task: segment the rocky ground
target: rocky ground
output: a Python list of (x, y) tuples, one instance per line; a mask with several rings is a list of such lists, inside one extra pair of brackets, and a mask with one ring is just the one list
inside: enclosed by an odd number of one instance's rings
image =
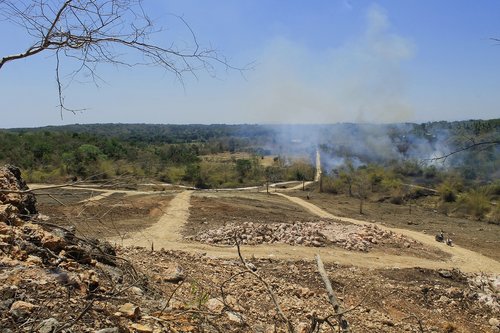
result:
[(402, 248), (409, 248), (413, 245), (418, 245), (419, 243), (409, 238), (394, 233), (389, 231), (385, 231), (374, 225), (369, 225), (365, 226), (341, 224), (333, 222), (319, 221), (321, 222), (297, 223), (293, 224), (285, 223), (259, 224), (251, 222), (245, 222), (237, 225), (233, 224), (218, 229), (201, 232), (191, 239), (212, 244), (234, 244), (234, 239), (235, 235), (241, 239), (241, 243), (245, 245), (250, 245), (280, 243), (318, 247), (333, 245), (341, 247), (349, 250), (362, 251), (367, 252), (378, 244), (393, 244)]
[[(286, 332), (286, 325), (278, 314), (266, 286), (270, 288), (284, 314), (297, 332), (309, 332), (313, 321), (323, 323), (319, 332), (333, 332), (338, 327), (314, 261), (293, 261), (246, 258), (247, 267), (238, 259), (221, 259), (201, 254), (196, 255), (177, 251), (151, 251), (141, 248), (112, 248), (106, 243), (78, 236), (70, 229), (54, 225), (37, 216), (35, 198), (27, 190), (15, 168), (0, 168), (0, 332), (100, 332)], [(327, 264), (326, 269), (334, 290), (347, 311), (345, 316), (354, 332), (499, 332), (499, 275), (465, 274), (457, 270), (393, 269), (368, 270), (364, 268)], [(246, 244), (241, 250), (244, 258)]]

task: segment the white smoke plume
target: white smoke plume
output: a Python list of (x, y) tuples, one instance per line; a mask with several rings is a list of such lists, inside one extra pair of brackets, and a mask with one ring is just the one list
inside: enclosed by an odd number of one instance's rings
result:
[(412, 58), (415, 48), (411, 41), (393, 32), (387, 14), (380, 6), (371, 6), (366, 15), (366, 25), (362, 34), (347, 44), (330, 48), (320, 53), (312, 51), (305, 46), (283, 38), (276, 38), (270, 42), (268, 46), (260, 57), (255, 71), (249, 75), (247, 85), (235, 95), (240, 96), (237, 108), (250, 122), (269, 123), (323, 123), (346, 122), (375, 122), (379, 123), (400, 122), (410, 120), (414, 111), (405, 96), (405, 83), (404, 62)]

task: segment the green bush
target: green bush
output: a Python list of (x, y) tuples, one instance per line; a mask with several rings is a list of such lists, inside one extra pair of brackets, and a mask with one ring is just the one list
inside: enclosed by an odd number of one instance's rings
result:
[(459, 204), (461, 209), (462, 207), (468, 215), (472, 216), (477, 219), (483, 219), (490, 210), (490, 204), (489, 199), (487, 195), (484, 190), (479, 189), (479, 190), (474, 189), (464, 194), (461, 198)]
[(334, 194), (338, 194), (343, 192), (346, 191), (346, 186), (344, 182), (340, 179), (338, 178), (334, 178), (327, 176), (322, 175), (322, 184), (323, 192), (328, 193)]
[(447, 181), (445, 182), (444, 182), (438, 186), (437, 190), (439, 194), (441, 201), (447, 203), (456, 202), (457, 198), (457, 191), (453, 185), (453, 184)]

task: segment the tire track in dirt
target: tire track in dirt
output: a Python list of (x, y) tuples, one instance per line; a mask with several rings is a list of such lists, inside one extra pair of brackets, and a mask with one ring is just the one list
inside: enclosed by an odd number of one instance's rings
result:
[[(438, 261), (434, 260), (403, 255), (391, 255), (378, 250), (373, 250), (367, 253), (348, 251), (343, 249), (330, 247), (318, 248), (280, 244), (265, 244), (254, 246), (243, 246), (242, 250), (245, 256), (291, 260), (313, 260), (315, 254), (320, 254), (324, 262), (333, 262), (344, 265), (351, 265), (370, 268), (399, 268), (420, 267), (434, 269), (446, 268), (444, 269), (458, 268), (465, 272), (500, 272), (500, 263), (477, 253), (458, 247), (448, 247), (444, 244), (438, 243), (430, 236), (408, 230), (391, 228), (380, 226), (381, 228), (406, 235), (429, 246), (435, 246), (452, 255), (451, 259)], [(224, 258), (237, 258), (236, 247), (224, 246), (216, 246), (184, 240), (180, 231), (189, 218), (190, 201), (193, 191), (183, 191), (171, 200), (164, 214), (157, 223), (141, 232), (130, 234), (124, 239), (113, 238), (109, 240), (125, 246), (141, 246), (149, 249), (153, 243), (154, 249), (177, 250), (205, 254), (209, 256)], [(369, 224), (366, 222), (349, 218), (337, 217), (302, 199), (277, 193), (309, 211), (313, 214), (323, 218), (333, 219), (360, 225)]]
[(104, 191), (102, 192), (97, 192), (100, 193), (96, 195), (92, 192), (90, 197), (86, 199), (79, 201), (79, 203), (86, 203), (98, 201), (107, 197), (113, 194), (113, 192), (109, 191)]
[(156, 223), (142, 231), (127, 235), (125, 239), (121, 239), (113, 238), (113, 241), (120, 242), (125, 246), (139, 246), (149, 248), (153, 247), (157, 249), (162, 248), (170, 248), (174, 244), (178, 244), (182, 241), (181, 228), (186, 223), (189, 216), (190, 198), (193, 192), (191, 191), (183, 191), (176, 195), (169, 203), (165, 212)]
[[(464, 271), (479, 271), (500, 272), (500, 263), (495, 260), (473, 251), (461, 247), (456, 245), (452, 247), (448, 246), (443, 243), (436, 242), (433, 236), (405, 229), (391, 228), (377, 224), (378, 228), (404, 235), (420, 242), (427, 246), (436, 247), (452, 256), (446, 264), (459, 268)], [(370, 225), (371, 223), (351, 218), (336, 216), (327, 212), (313, 204), (300, 198), (286, 195), (282, 193), (273, 193), (287, 199), (308, 210), (312, 213), (322, 218), (326, 218), (358, 225)], [(410, 264), (415, 260), (412, 257)]]

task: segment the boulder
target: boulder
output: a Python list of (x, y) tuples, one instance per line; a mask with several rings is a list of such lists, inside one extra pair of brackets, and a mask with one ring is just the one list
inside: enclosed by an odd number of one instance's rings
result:
[(50, 318), (43, 320), (39, 325), (36, 332), (41, 333), (50, 333), (54, 332), (54, 330), (58, 328), (60, 324), (55, 318)]
[(24, 318), (30, 315), (36, 307), (37, 306), (28, 302), (20, 301), (15, 301), (11, 306), (9, 311), (13, 316), (14, 317), (20, 319)]
[(164, 265), (163, 280), (167, 282), (171, 282), (175, 283), (184, 280), (185, 276), (184, 269), (183, 271), (182, 267), (175, 263), (170, 263), (169, 265), (165, 266)]
[(212, 298), (208, 300), (205, 305), (210, 311), (218, 314), (222, 313), (222, 312), (224, 308), (224, 303), (218, 299), (216, 298)]
[(123, 314), (126, 317), (130, 319), (135, 320), (139, 318), (140, 316), (140, 308), (137, 306), (131, 303), (125, 303), (119, 308), (119, 312)]
[(238, 324), (242, 324), (244, 321), (243, 317), (241, 314), (234, 312), (227, 312), (227, 317), (229, 321)]

